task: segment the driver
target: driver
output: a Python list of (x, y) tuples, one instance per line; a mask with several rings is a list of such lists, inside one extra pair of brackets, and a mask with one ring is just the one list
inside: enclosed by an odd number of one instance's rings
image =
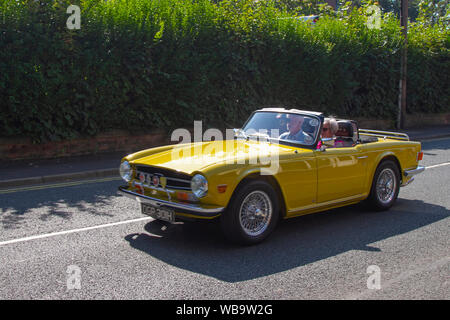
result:
[(286, 132), (280, 135), (279, 139), (290, 140), (292, 140), (298, 142), (302, 142), (311, 143), (312, 138), (307, 134), (301, 130), (304, 118), (300, 115), (292, 114), (288, 114), (287, 117), (288, 120), (287, 125), (288, 132)]

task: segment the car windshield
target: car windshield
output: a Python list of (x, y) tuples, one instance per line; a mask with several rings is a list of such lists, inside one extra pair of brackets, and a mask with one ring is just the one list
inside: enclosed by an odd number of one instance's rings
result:
[(267, 112), (257, 112), (249, 119), (244, 127), (241, 131), (241, 135), (248, 137), (264, 137), (278, 140), (281, 142), (297, 143), (309, 146), (313, 145), (316, 139), (320, 126), (319, 118), (308, 115), (293, 113)]

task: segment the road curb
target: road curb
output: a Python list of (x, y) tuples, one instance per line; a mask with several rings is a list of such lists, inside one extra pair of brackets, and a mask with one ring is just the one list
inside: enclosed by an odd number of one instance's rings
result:
[(44, 184), (55, 183), (70, 182), (76, 180), (82, 180), (86, 179), (99, 178), (119, 176), (118, 169), (116, 168), (108, 168), (110, 169), (92, 170), (86, 171), (44, 176), (25, 178), (4, 180), (0, 181), (0, 189), (5, 189), (15, 187), (31, 186), (35, 185)]

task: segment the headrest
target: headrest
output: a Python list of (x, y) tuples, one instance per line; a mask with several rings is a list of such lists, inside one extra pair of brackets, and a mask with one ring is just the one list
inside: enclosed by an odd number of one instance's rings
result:
[(341, 120), (336, 122), (338, 123), (338, 130), (335, 134), (335, 136), (346, 137), (353, 137), (353, 126), (351, 122), (352, 121)]

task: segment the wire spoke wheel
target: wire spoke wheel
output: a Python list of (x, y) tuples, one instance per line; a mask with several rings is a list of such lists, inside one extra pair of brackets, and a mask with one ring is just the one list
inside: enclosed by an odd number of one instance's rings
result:
[(260, 180), (252, 180), (244, 180), (236, 190), (229, 204), (226, 212), (221, 215), (221, 227), (224, 234), (230, 241), (244, 245), (253, 245), (261, 242), (265, 239), (272, 233), (276, 226), (280, 217), (280, 205), (277, 193), (269, 182)]
[(240, 207), (239, 214), (239, 221), (242, 228), (244, 232), (248, 235), (253, 237), (258, 236), (265, 232), (269, 225), (272, 218), (273, 209), (271, 201), (269, 196), (265, 192), (257, 190), (248, 194), (244, 199)]
[(395, 193), (397, 185), (396, 177), (394, 171), (390, 168), (386, 168), (381, 171), (378, 177), (376, 184), (376, 193), (379, 201), (384, 204), (387, 204), (391, 202), (395, 196)]

